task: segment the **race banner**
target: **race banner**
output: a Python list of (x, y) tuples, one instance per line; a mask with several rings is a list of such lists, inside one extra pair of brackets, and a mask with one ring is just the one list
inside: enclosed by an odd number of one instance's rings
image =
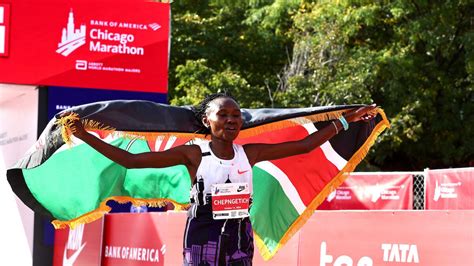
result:
[(412, 173), (404, 172), (397, 172), (387, 173), (377, 172), (375, 173), (351, 173), (349, 177), (345, 180), (343, 184), (334, 190), (318, 208), (320, 210), (409, 210), (413, 209), (413, 184)]
[[(30, 86), (6, 84), (0, 84), (0, 176), (5, 177), (7, 168), (13, 166), (36, 141), (36, 137), (38, 113), (38, 91), (34, 86)], [(0, 180), (0, 199), (3, 216), (8, 218), (3, 219), (0, 228), (0, 257), (3, 262), (15, 262), (14, 265), (32, 265), (32, 256), (34, 233), (34, 212), (19, 200), (8, 186), (8, 182), (4, 179)]]
[[(260, 255), (254, 254), (253, 265), (318, 265), (322, 266), (345, 265), (419, 265), (434, 266), (457, 265), (474, 265), (474, 226), (474, 211), (469, 210), (459, 211), (381, 211), (377, 212), (365, 211), (343, 211), (339, 212), (319, 211), (309, 219), (306, 225), (269, 262), (265, 262)], [(55, 256), (53, 265), (181, 265), (183, 260), (182, 253), (182, 243), (186, 220), (186, 211), (175, 212), (130, 214), (126, 213), (105, 215), (105, 218), (91, 224), (81, 225), (72, 230), (62, 229), (56, 231)], [(103, 237), (101, 264), (97, 261), (100, 249), (97, 245), (99, 237)], [(206, 249), (202, 249), (202, 256), (206, 255)], [(103, 224), (104, 234), (99, 234)], [(63, 264), (63, 258), (70, 264)]]
[(49, 0), (41, 1), (19, 0), (6, 0), (0, 3), (0, 74), (0, 82), (9, 83), (62, 86), (167, 93), (167, 86), (169, 42), (170, 4), (144, 0)]
[(105, 219), (102, 264), (103, 266), (112, 265), (144, 265), (165, 265), (166, 242), (163, 241), (168, 227), (168, 222), (166, 218), (166, 214), (153, 214), (147, 213), (135, 214), (121, 213), (117, 214), (106, 215)]
[(430, 210), (444, 210), (451, 209), (474, 210), (474, 167), (469, 168), (448, 169), (434, 170), (426, 169), (425, 174), (426, 186), (425, 209)]
[(101, 249), (103, 234), (103, 228), (104, 218), (100, 219), (88, 224), (83, 224), (79, 225), (73, 229), (66, 228), (64, 229), (59, 229), (55, 231), (53, 266), (88, 265), (101, 265)]
[(322, 266), (345, 265), (362, 265), (366, 266), (379, 265), (413, 265), (436, 266), (456, 265), (463, 266), (474, 265), (474, 211), (395, 211), (378, 211), (338, 212), (322, 211), (316, 213), (300, 232), (299, 253), (299, 259), (292, 265), (318, 265)]

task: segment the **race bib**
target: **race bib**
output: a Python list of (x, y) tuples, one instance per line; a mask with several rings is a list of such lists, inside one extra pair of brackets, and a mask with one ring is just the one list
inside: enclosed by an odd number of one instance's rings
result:
[(211, 186), (212, 205), (213, 215), (213, 219), (217, 220), (222, 219), (231, 219), (249, 217), (249, 212), (250, 192), (248, 183), (227, 183), (225, 184), (215, 184)]

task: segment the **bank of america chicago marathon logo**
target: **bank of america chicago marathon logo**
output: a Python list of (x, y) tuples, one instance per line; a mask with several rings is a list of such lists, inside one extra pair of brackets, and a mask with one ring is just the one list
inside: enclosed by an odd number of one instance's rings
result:
[(400, 198), (399, 192), (406, 186), (402, 185), (381, 185), (377, 183), (376, 185), (368, 186), (353, 186), (339, 187), (329, 194), (326, 200), (328, 202), (335, 200), (352, 200), (353, 196), (357, 199), (370, 199), (371, 202), (375, 203), (380, 200), (392, 200), (396, 201), (401, 199)]
[[(118, 33), (100, 29), (99, 27), (125, 28), (129, 29), (144, 30), (151, 29), (152, 31), (156, 31), (161, 28), (161, 25), (157, 23), (144, 24), (130, 23), (111, 21), (106, 21), (91, 19), (90, 22), (89, 38), (91, 39), (89, 47), (90, 51), (95, 52), (136, 55), (144, 55), (144, 47), (134, 46), (130, 46), (129, 44), (135, 42), (135, 34), (130, 34)], [(62, 29), (61, 40), (58, 44), (56, 52), (66, 57), (79, 48), (86, 44), (86, 25), (82, 23), (81, 25), (76, 28), (74, 14), (71, 8), (68, 15), (67, 25)], [(102, 40), (106, 41), (119, 42), (116, 44), (105, 44), (101, 43)]]
[(441, 199), (457, 199), (458, 197), (458, 188), (459, 190), (462, 184), (461, 181), (455, 182), (439, 182), (436, 179), (435, 184), (435, 189), (433, 195), (433, 200), (436, 202)]

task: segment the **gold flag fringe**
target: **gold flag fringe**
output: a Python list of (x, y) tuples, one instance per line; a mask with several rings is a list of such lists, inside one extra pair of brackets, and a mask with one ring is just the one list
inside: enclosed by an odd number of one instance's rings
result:
[(62, 138), (65, 143), (70, 144), (71, 140), (70, 135), (74, 133), (71, 128), (72, 124), (76, 121), (80, 119), (77, 113), (70, 113), (62, 116), (55, 121), (55, 125), (60, 125), (61, 127), (61, 134)]
[[(297, 125), (302, 125), (308, 123), (308, 120), (314, 122), (326, 121), (336, 119), (351, 108), (346, 109), (311, 115), (295, 118), (291, 118), (266, 124), (257, 126), (253, 128), (242, 129), (239, 134), (239, 139), (243, 139), (255, 136), (267, 132), (283, 129)], [(85, 119), (81, 119), (83, 125), (86, 130), (100, 130), (105, 132), (117, 134), (121, 137), (132, 139), (138, 138), (148, 140), (153, 140), (157, 138), (170, 137), (168, 136), (195, 138), (210, 139), (210, 135), (206, 135), (199, 133), (167, 132), (150, 132), (128, 131), (118, 131), (114, 128), (93, 120)], [(80, 119), (77, 113), (71, 113), (56, 120), (56, 124), (62, 125), (61, 133), (64, 143), (71, 144), (71, 136), (74, 132), (74, 128), (72, 127), (75, 121)]]
[(171, 199), (163, 198), (148, 199), (128, 197), (129, 196), (113, 196), (105, 199), (101, 202), (98, 208), (79, 217), (71, 220), (65, 221), (56, 220), (52, 221), (52, 223), (55, 229), (59, 229), (68, 228), (74, 229), (78, 225), (92, 222), (101, 218), (106, 214), (110, 212), (111, 208), (105, 204), (110, 200), (113, 200), (121, 204), (130, 203), (136, 206), (143, 206), (145, 205), (149, 207), (163, 207), (170, 203), (174, 206), (176, 211), (184, 210), (189, 208), (189, 204), (185, 204), (179, 203)]
[(270, 251), (266, 246), (261, 237), (254, 231), (257, 246), (261, 254), (265, 261), (271, 259), (282, 246), (286, 244), (293, 235), (299, 231), (299, 230), (313, 214), (317, 208), (326, 198), (333, 191), (344, 182), (349, 175), (363, 159), (367, 154), (371, 146), (375, 143), (376, 139), (385, 129), (390, 127), (390, 124), (383, 110), (377, 107), (377, 113), (381, 115), (382, 121), (378, 123), (370, 135), (365, 142), (359, 149), (350, 159), (345, 166), (323, 189), (312, 201), (305, 210), (296, 220), (285, 233), (274, 250)]
[(63, 141), (70, 146), (72, 142), (71, 137), (75, 132), (76, 130), (74, 126), (74, 123), (79, 120), (82, 124), (85, 130), (99, 130), (115, 132), (115, 128), (108, 126), (96, 121), (88, 119), (81, 119), (77, 113), (72, 112), (62, 116), (55, 121), (55, 124), (61, 126), (61, 133)]
[(318, 114), (309, 115), (296, 118), (292, 118), (280, 121), (270, 123), (258, 126), (254, 128), (244, 129), (240, 131), (238, 139), (242, 139), (252, 137), (261, 134), (265, 132), (269, 132), (283, 129), (295, 126), (296, 125), (303, 125), (308, 123), (309, 121), (314, 122), (318, 122), (331, 120), (339, 118), (342, 114), (346, 112), (351, 109), (340, 110), (334, 111)]

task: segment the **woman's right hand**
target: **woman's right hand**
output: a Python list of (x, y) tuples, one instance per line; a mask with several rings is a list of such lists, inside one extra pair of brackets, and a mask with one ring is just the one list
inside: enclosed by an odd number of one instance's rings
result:
[(348, 123), (360, 121), (358, 120), (368, 121), (375, 117), (376, 116), (375, 111), (377, 107), (374, 103), (372, 105), (360, 107), (361, 108), (355, 108), (344, 114), (344, 118), (345, 118)]
[[(71, 134), (79, 138), (80, 138), (86, 134), (87, 134), (86, 130), (85, 130), (80, 117), (78, 115), (69, 117), (66, 123), (66, 130), (69, 130)], [(61, 119), (69, 116), (72, 113), (66, 112), (68, 113), (61, 114), (60, 117)]]
[(85, 130), (83, 125), (81, 119), (79, 119), (77, 120), (71, 121), (71, 123), (69, 125), (72, 134), (77, 137), (80, 138), (86, 134), (87, 134), (87, 131)]

